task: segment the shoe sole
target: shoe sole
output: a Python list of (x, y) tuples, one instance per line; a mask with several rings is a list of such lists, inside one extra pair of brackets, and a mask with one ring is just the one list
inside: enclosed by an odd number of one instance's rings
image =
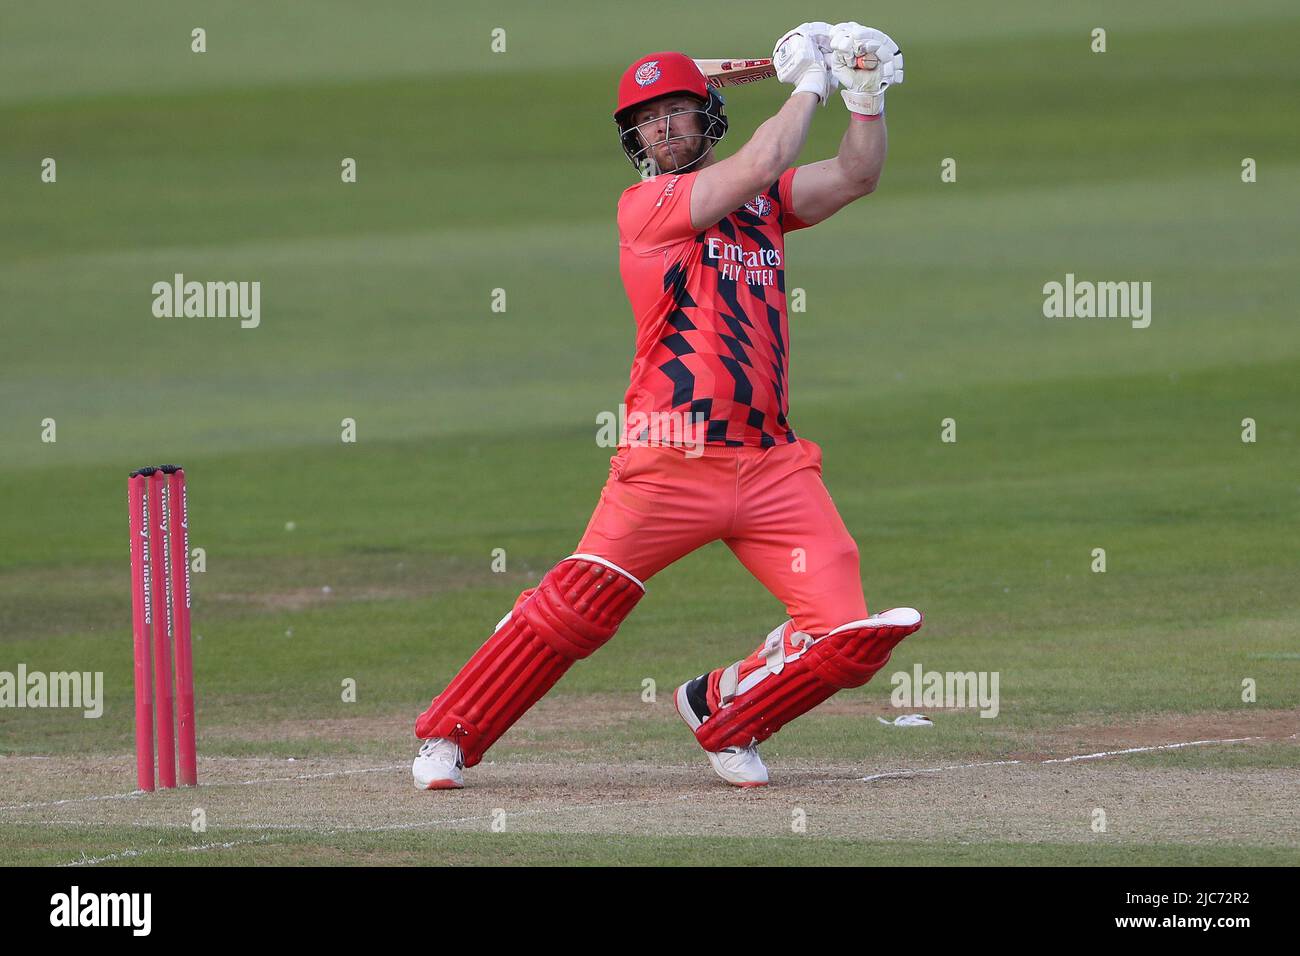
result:
[[(683, 683), (676, 690), (674, 694), (674, 704), (677, 714), (693, 733), (702, 723), (694, 715), (685, 699), (686, 688), (687, 684)], [(716, 761), (717, 759), (711, 752), (704, 751), (717, 775), (725, 783), (736, 788), (745, 789), (764, 787), (768, 785), (769, 781), (754, 781), (738, 782), (730, 780), (721, 772)]]

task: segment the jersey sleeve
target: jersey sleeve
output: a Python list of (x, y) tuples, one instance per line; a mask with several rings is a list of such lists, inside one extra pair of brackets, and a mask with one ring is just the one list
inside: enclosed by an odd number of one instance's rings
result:
[(697, 172), (680, 175), (662, 175), (646, 181), (625, 193), (618, 207), (618, 223), (621, 242), (637, 251), (650, 251), (694, 237), (699, 232), (691, 225), (690, 206), (691, 191)]
[(807, 228), (811, 225), (794, 214), (792, 195), (792, 184), (797, 168), (792, 166), (782, 174), (778, 181), (778, 198), (781, 209), (781, 225), (783, 234), (803, 228)]

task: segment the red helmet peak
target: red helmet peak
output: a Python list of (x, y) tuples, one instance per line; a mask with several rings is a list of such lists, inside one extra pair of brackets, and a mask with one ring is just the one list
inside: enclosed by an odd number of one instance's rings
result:
[(709, 96), (709, 87), (706, 79), (692, 59), (679, 52), (659, 52), (646, 55), (631, 64), (623, 74), (619, 84), (617, 105), (614, 114), (615, 120), (626, 110), (658, 97), (675, 93), (689, 93), (706, 102)]

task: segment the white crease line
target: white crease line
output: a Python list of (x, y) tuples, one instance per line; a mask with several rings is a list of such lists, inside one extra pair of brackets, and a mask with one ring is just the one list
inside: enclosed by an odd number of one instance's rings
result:
[[(283, 782), (294, 782), (344, 776), (396, 771), (410, 766), (406, 763), (347, 770), (328, 771), (282, 777), (257, 778), (240, 781), (220, 781), (202, 784), (201, 790), (208, 791), (222, 787), (252, 786)], [(134, 791), (126, 793), (70, 798), (52, 801), (0, 806), (0, 811), (48, 808), (81, 803), (111, 800), (125, 800), (141, 798), (150, 795), (144, 791)], [(539, 766), (571, 768), (571, 764), (529, 762), (501, 763), (497, 766), (523, 769)], [(694, 763), (674, 766), (658, 766), (637, 768), (664, 771), (688, 772), (698, 768)], [(787, 771), (791, 773), (826, 773), (824, 769), (803, 768)], [(174, 791), (155, 791), (161, 793), (184, 791), (180, 789)], [(491, 766), (493, 762), (483, 765)]]
[[(205, 783), (200, 789), (207, 791), (222, 787), (246, 786), (282, 782), (292, 782), (332, 777), (394, 771), (409, 766), (404, 763), (375, 767), (363, 768), (351, 770), (340, 770), (286, 777), (277, 777), (245, 780)], [(97, 801), (133, 799), (147, 796), (146, 791), (138, 791), (108, 795), (99, 795), (16, 805), (0, 806), (0, 811), (34, 809)], [(179, 788), (175, 790), (161, 790), (156, 793), (183, 792), (190, 788)]]
[(214, 849), (228, 849), (234, 847), (266, 842), (267, 837), (260, 837), (255, 840), (236, 841), (167, 848), (163, 847), (141, 850), (131, 849), (101, 857), (83, 858), (57, 865), (62, 867), (91, 866), (123, 859), (131, 859), (163, 852), (193, 852)]
[(905, 778), (919, 774), (938, 773), (950, 771), (1008, 765), (1020, 764), (1024, 762), (1016, 759), (957, 765), (934, 768), (921, 768), (884, 772), (863, 777), (852, 778), (864, 782), (868, 782), (880, 779)]
[(409, 763), (401, 763), (375, 767), (338, 771), (331, 771), (309, 774), (303, 774), (286, 777), (253, 779), (229, 783), (217, 783), (212, 786), (244, 786), (278, 782), (293, 782), (303, 780), (321, 779), (336, 776), (354, 775), (381, 772), (387, 772), (409, 768)]
[(0, 806), (0, 811), (9, 810), (20, 810), (53, 807), (71, 804), (100, 801), (130, 799), (143, 795), (144, 791), (136, 791), (130, 793), (106, 795), (98, 795), (79, 798), (69, 798), (53, 801), (14, 805)]
[(1258, 736), (1252, 737), (1202, 740), (1134, 748), (1042, 760), (1041, 764), (1064, 763), (1095, 759), (1112, 756), (1173, 749), (1212, 744), (1223, 744), (1265, 739)]
[[(929, 774), (968, 769), (1010, 765), (1021, 765), (1027, 763), (1048, 764), (1065, 763), (1102, 758), (1106, 757), (1214, 744), (1227, 744), (1254, 740), (1267, 739), (1261, 736), (1241, 738), (1213, 739), (1129, 748), (1120, 750), (1077, 755), (1060, 758), (1050, 758), (1034, 761), (1014, 759), (932, 768), (922, 768), (891, 771), (855, 778), (863, 783), (883, 779), (906, 778), (919, 774)], [(839, 782), (838, 778), (831, 778), (828, 782)]]

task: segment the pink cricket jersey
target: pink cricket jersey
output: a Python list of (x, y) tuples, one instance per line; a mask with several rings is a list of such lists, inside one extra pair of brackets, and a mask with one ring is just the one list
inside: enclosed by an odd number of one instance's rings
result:
[(625, 400), (627, 412), (622, 444), (718, 445), (767, 447), (796, 441), (788, 416), (789, 343), (784, 274), (784, 233), (808, 226), (791, 209), (791, 184), (796, 169), (790, 167), (770, 187), (704, 231), (695, 231), (690, 222), (690, 193), (699, 171), (678, 175), (667, 173), (635, 184), (623, 192), (618, 205), (620, 271), (637, 326), (635, 356)]

